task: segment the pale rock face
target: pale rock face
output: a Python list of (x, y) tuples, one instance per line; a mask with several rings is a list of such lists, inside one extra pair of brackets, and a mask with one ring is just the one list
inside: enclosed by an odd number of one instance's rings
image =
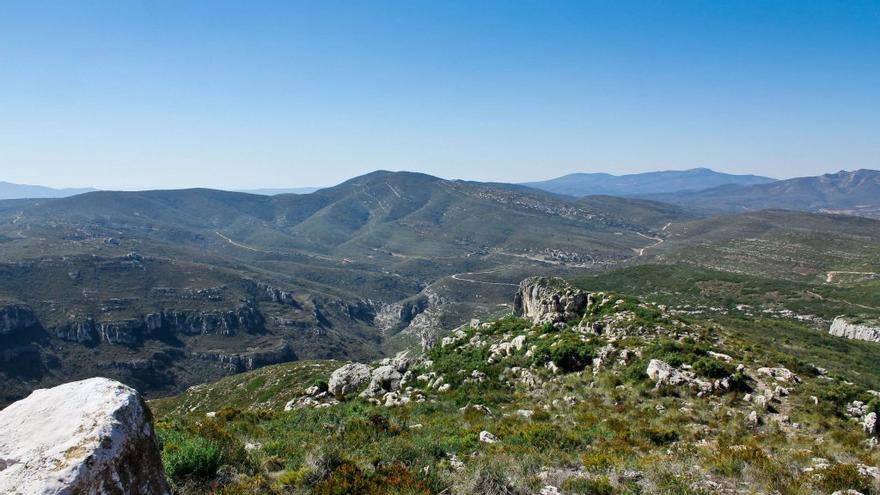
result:
[(838, 317), (833, 320), (829, 330), (829, 334), (835, 336), (842, 337), (850, 339), (874, 342), (880, 342), (880, 325), (857, 324), (849, 321), (842, 317)]
[(746, 419), (746, 423), (748, 426), (753, 428), (758, 426), (760, 423), (760, 419), (756, 411), (752, 410)]
[(118, 382), (104, 378), (93, 378), (48, 389), (42, 389), (0, 411), (0, 493), (12, 495), (60, 495), (75, 494), (116, 495), (160, 495), (169, 493), (149, 410), (136, 391)]
[(553, 279), (541, 277), (532, 277), (524, 280), (520, 285), (514, 300), (514, 313), (532, 320), (534, 324), (553, 323), (564, 323), (579, 319), (587, 308), (590, 302), (590, 297), (589, 293), (576, 289), (561, 279)]
[(343, 396), (357, 391), (370, 380), (370, 369), (368, 365), (360, 363), (349, 363), (337, 369), (331, 374), (328, 385), (330, 393), (337, 396)]
[(674, 386), (678, 386), (682, 385), (695, 387), (702, 392), (707, 392), (712, 390), (713, 386), (711, 383), (697, 378), (690, 371), (676, 369), (664, 361), (653, 359), (649, 363), (646, 372), (650, 379), (654, 380), (657, 388), (665, 385)]
[(871, 412), (864, 416), (863, 425), (864, 431), (869, 435), (873, 436), (877, 435), (878, 431), (878, 418), (877, 413)]
[(480, 432), (479, 437), (479, 441), (485, 443), (489, 443), (491, 444), (501, 442), (496, 436), (489, 432), (484, 430)]
[(756, 369), (758, 373), (767, 375), (778, 381), (788, 383), (798, 383), (801, 381), (798, 376), (786, 368), (781, 367), (775, 368), (763, 367)]

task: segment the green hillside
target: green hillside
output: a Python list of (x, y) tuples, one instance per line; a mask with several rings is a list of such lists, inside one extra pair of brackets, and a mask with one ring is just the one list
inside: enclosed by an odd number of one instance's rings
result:
[[(588, 304), (553, 326), (511, 316), (460, 330), (421, 358), (409, 358), (401, 387), (373, 398), (357, 397), (363, 386), (349, 394), (325, 393), (337, 363), (298, 363), (281, 365), (234, 377), (149, 404), (156, 414), (167, 473), (177, 493), (443, 493), (684, 494), (739, 493), (825, 494), (848, 489), (880, 494), (880, 480), (872, 467), (880, 461), (861, 425), (852, 418), (852, 401), (861, 400), (870, 411), (879, 407), (871, 389), (880, 383), (876, 359), (880, 344), (855, 343), (830, 337), (793, 318), (769, 315), (758, 321), (704, 314), (680, 314), (665, 305), (597, 289), (603, 278), (596, 278)], [(655, 360), (670, 365), (673, 375), (653, 375)], [(844, 362), (874, 357), (852, 369)], [(574, 297), (560, 282), (559, 298)]]

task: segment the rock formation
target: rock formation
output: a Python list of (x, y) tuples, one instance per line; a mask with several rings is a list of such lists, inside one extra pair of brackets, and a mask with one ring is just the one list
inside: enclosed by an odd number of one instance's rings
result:
[(48, 389), (42, 389), (0, 411), (0, 493), (13, 495), (98, 494), (105, 495), (153, 495), (169, 493), (149, 410), (136, 391), (118, 382), (104, 378), (93, 378)]
[(349, 363), (334, 371), (331, 375), (329, 381), (329, 392), (336, 396), (342, 396), (356, 392), (370, 380), (370, 366), (360, 363)]
[(562, 279), (542, 277), (531, 277), (522, 281), (514, 298), (514, 314), (531, 319), (535, 324), (567, 322), (580, 318), (590, 303), (590, 293), (574, 288)]
[(38, 321), (33, 312), (29, 307), (19, 304), (10, 304), (5, 306), (0, 307), (0, 335), (9, 335), (19, 330), (23, 330), (38, 325)]
[(873, 342), (880, 342), (880, 324), (853, 323), (843, 317), (836, 317), (833, 321), (828, 332), (833, 336), (844, 337), (850, 339), (861, 340)]

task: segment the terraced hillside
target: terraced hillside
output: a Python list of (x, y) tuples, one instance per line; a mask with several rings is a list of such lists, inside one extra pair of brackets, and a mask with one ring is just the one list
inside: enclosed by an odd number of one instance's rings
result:
[(367, 359), (436, 338), (437, 329), (452, 328), (476, 315), (485, 317), (505, 311), (518, 279), (537, 273), (571, 274), (612, 266), (636, 256), (669, 220), (692, 217), (679, 209), (654, 203), (604, 200), (578, 203), (523, 188), (444, 180), (422, 174), (377, 172), (311, 194), (266, 196), (199, 189), (178, 191), (96, 192), (64, 199), (3, 202), (0, 208), (0, 299), (5, 317), (0, 332), (0, 378), (3, 404), (35, 388), (100, 373), (133, 384), (149, 396), (169, 393), (226, 374), (293, 359), (338, 358)]
[[(755, 323), (754, 317), (685, 312), (652, 301), (603, 290), (580, 291), (559, 280), (529, 279), (522, 284), (515, 301), (517, 315), (461, 327), (422, 356), (401, 355), (372, 364), (298, 363), (280, 365), (236, 376), (149, 404), (156, 414), (167, 474), (177, 493), (522, 493), (565, 494), (670, 493), (687, 494), (736, 493), (829, 494), (841, 489), (880, 494), (877, 442), (878, 344), (860, 343), (834, 337), (788, 314), (765, 314)], [(853, 370), (845, 364), (855, 351), (871, 353), (875, 362)], [(788, 342), (804, 338), (823, 345), (803, 347), (801, 354), (790, 353)], [(755, 338), (773, 332), (777, 339)]]

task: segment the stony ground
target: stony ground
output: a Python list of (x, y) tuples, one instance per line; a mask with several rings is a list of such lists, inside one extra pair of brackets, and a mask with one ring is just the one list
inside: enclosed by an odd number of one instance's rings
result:
[(828, 494), (841, 490), (880, 494), (880, 451), (877, 446), (878, 394), (811, 363), (744, 339), (701, 315), (674, 314), (665, 308), (616, 294), (580, 292), (559, 281), (534, 280), (521, 287), (517, 305), (522, 316), (463, 326), (423, 355), (405, 354), (368, 365), (313, 362), (275, 366), (194, 389), (178, 397), (153, 402), (167, 473), (177, 493), (502, 493), (581, 494), (642, 493), (741, 493)]

